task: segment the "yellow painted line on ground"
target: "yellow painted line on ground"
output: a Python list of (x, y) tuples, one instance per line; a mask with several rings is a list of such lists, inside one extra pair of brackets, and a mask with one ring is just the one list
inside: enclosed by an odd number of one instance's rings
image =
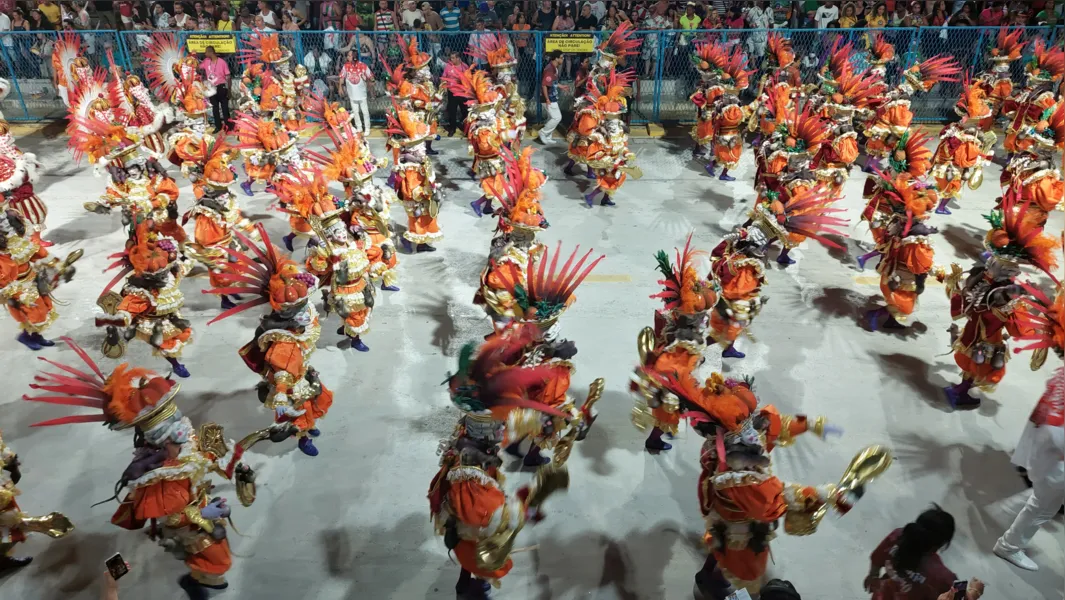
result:
[(622, 283), (631, 282), (633, 278), (629, 275), (621, 274), (590, 274), (585, 280), (586, 282), (601, 283)]
[(50, 125), (50, 122), (40, 122), (42, 123), (18, 124), (9, 124), (11, 134), (15, 137), (19, 137), (33, 135), (40, 133), (46, 126)]
[[(873, 276), (861, 275), (854, 278), (854, 282), (859, 285), (864, 285), (879, 286), (880, 282), (880, 276)], [(926, 280), (926, 286), (939, 286), (943, 284), (933, 277), (928, 277)]]

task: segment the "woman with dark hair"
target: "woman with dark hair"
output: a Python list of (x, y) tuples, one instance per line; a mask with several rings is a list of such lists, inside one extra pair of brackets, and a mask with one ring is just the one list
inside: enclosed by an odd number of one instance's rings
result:
[[(873, 600), (936, 600), (955, 583), (957, 576), (944, 565), (937, 552), (949, 546), (955, 531), (954, 517), (934, 503), (931, 509), (923, 511), (915, 521), (890, 533), (871, 555), (871, 569), (864, 582), (865, 589), (872, 594)], [(982, 592), (982, 585), (975, 578), (969, 586), (972, 593), (967, 592), (967, 600), (975, 600)]]

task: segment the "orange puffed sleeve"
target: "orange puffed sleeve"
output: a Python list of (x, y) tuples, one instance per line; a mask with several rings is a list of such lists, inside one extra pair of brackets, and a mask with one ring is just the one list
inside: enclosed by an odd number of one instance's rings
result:
[(166, 195), (169, 199), (170, 202), (176, 201), (178, 197), (178, 189), (175, 179), (158, 177), (154, 186), (153, 199), (153, 206), (155, 205), (154, 196), (161, 194)]
[(580, 136), (587, 137), (594, 131), (598, 124), (598, 119), (588, 113), (584, 113), (579, 118), (575, 129)]
[(769, 426), (766, 432), (767, 447), (771, 450), (778, 440), (782, 438), (788, 440), (808, 431), (809, 424), (806, 415), (796, 415), (787, 420), (787, 425), (785, 428), (785, 420), (780, 414), (778, 410), (775, 406), (769, 405), (761, 410), (761, 414), (769, 419)]
[(504, 493), (495, 486), (486, 485), (476, 480), (452, 481), (448, 492), (449, 507), (454, 514), (463, 524), (475, 527), (486, 527), (490, 524), (493, 514), (504, 504), (506, 499)]
[(19, 272), (19, 266), (8, 254), (0, 254), (0, 287), (7, 286), (18, 278)]
[(302, 376), (303, 370), (303, 357), (302, 350), (298, 343), (289, 341), (279, 341), (271, 344), (266, 353), (266, 360), (273, 371), (284, 371), (292, 374), (296, 377)]
[(197, 215), (194, 232), (194, 236), (197, 243), (206, 246), (211, 246), (217, 244), (222, 241), (226, 234), (225, 230), (211, 217), (204, 215)]
[(732, 104), (725, 107), (721, 113), (718, 122), (719, 127), (733, 128), (738, 126), (744, 119), (744, 113), (741, 107), (734, 104)]
[(182, 511), (192, 502), (191, 485), (190, 480), (186, 479), (172, 481), (162, 481), (146, 486), (135, 489), (133, 494), (134, 512), (135, 517), (141, 520), (162, 518)]
[(151, 309), (151, 305), (146, 299), (139, 295), (135, 294), (126, 294), (121, 300), (117, 308), (118, 311), (123, 311), (127, 312), (132, 316), (140, 315), (147, 312)]
[(934, 250), (929, 245), (914, 243), (904, 245), (898, 249), (897, 259), (906, 269), (915, 274), (924, 274), (929, 272), (934, 264)]
[(970, 168), (976, 165), (981, 156), (980, 148), (974, 142), (964, 142), (955, 151), (953, 158), (954, 164), (960, 168)]
[(859, 154), (859, 149), (857, 141), (855, 137), (850, 136), (839, 139), (831, 145), (836, 153), (840, 161), (849, 164), (853, 163), (857, 158)]
[(753, 267), (741, 267), (735, 276), (723, 286), (723, 294), (725, 298), (729, 300), (746, 299), (760, 286), (760, 280)]

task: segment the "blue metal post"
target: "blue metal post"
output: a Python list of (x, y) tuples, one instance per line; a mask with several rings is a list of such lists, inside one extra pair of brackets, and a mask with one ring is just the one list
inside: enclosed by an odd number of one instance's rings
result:
[[(18, 83), (18, 75), (14, 68), (14, 65), (6, 45), (2, 44), (2, 40), (0, 40), (0, 47), (2, 51), (5, 63), (11, 76), (11, 81), (23, 110), (23, 119), (28, 121), (29, 117), (28, 109), (25, 103), (24, 98)], [(15, 34), (6, 34), (0, 37), (14, 39), (11, 37)]]
[(655, 78), (653, 92), (653, 105), (651, 118), (656, 122), (660, 122), (660, 107), (663, 82), (663, 77), (665, 58), (665, 44), (666, 36), (664, 31), (659, 31), (657, 41), (658, 46), (656, 56), (657, 58), (655, 72)]
[(983, 46), (986, 29), (981, 27), (977, 43), (974, 49), (971, 66), (972, 68), (972, 72), (975, 73), (978, 65), (978, 62), (982, 54), (981, 50)]
[(535, 55), (536, 61), (535, 90), (537, 123), (543, 123), (542, 96), (541, 90), (542, 86), (543, 57), (544, 41), (542, 32), (536, 31), (536, 44)]
[(302, 32), (297, 30), (296, 35), (295, 52), (296, 64), (298, 65), (302, 64), (302, 59), (304, 55), (302, 43)]

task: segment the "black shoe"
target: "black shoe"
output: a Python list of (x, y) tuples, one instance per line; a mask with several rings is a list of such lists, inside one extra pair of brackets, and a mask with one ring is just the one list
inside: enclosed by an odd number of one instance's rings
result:
[(417, 252), (435, 252), (436, 248), (428, 244), (418, 244), (416, 247)]
[(33, 558), (31, 557), (4, 557), (0, 559), (0, 574), (1, 574), (27, 566), (32, 562)]
[(208, 600), (208, 594), (206, 589), (189, 574), (184, 574), (179, 580), (179, 585), (186, 593), (190, 600)]

